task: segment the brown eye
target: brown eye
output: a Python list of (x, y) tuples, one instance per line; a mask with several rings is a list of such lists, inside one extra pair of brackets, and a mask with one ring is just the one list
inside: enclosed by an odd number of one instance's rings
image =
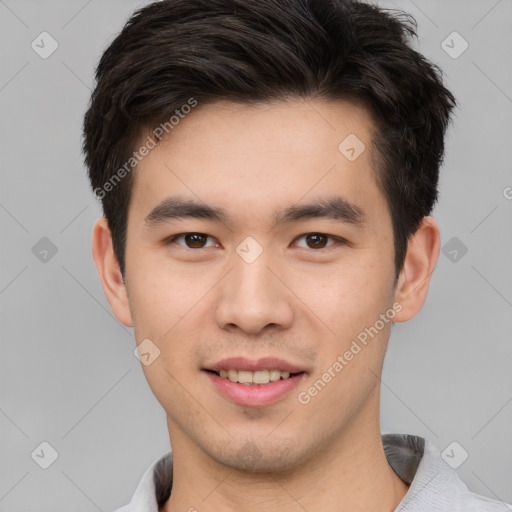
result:
[(184, 239), (185, 245), (181, 243), (176, 243), (183, 247), (193, 249), (201, 249), (207, 247), (216, 246), (215, 242), (214, 244), (209, 246), (205, 245), (209, 237), (210, 236), (202, 233), (183, 233), (173, 237), (169, 239), (168, 243), (173, 243), (180, 239)]
[(325, 247), (327, 242), (328, 236), (321, 234), (310, 234), (306, 236), (306, 238), (308, 245), (312, 248), (321, 248)]
[(321, 233), (309, 233), (300, 236), (296, 240), (304, 239), (306, 245), (299, 245), (299, 247), (313, 249), (323, 249), (335, 244), (333, 243), (328, 243), (328, 239), (341, 242), (342, 240), (332, 236)]
[(191, 248), (201, 248), (203, 247), (207, 237), (207, 235), (200, 234), (196, 233), (192, 233), (190, 234), (186, 234), (185, 237), (185, 241), (187, 245)]

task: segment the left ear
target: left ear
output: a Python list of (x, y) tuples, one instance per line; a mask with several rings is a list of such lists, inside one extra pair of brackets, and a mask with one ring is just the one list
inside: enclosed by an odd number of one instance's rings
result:
[(427, 294), (432, 274), (435, 268), (438, 259), (440, 248), (440, 237), (438, 225), (432, 217), (427, 216), (422, 219), (420, 226), (408, 242), (408, 247), (403, 266), (398, 279), (394, 299), (402, 305), (402, 309), (395, 315), (394, 322), (403, 322), (412, 318), (419, 312), (425, 301)]

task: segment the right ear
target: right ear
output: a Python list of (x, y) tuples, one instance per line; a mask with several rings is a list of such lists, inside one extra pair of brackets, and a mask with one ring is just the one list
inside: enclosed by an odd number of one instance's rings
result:
[(121, 323), (129, 327), (133, 327), (133, 324), (126, 287), (113, 247), (111, 232), (106, 218), (102, 217), (96, 221), (93, 229), (92, 246), (92, 252), (104, 292), (115, 316)]

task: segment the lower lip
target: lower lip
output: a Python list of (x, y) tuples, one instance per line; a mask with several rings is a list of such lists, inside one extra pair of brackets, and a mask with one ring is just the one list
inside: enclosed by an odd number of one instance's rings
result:
[(239, 405), (258, 407), (270, 405), (278, 400), (297, 386), (304, 377), (306, 373), (302, 373), (288, 378), (262, 385), (249, 385), (233, 382), (226, 378), (221, 377), (216, 374), (209, 372), (205, 372), (212, 382), (224, 397)]

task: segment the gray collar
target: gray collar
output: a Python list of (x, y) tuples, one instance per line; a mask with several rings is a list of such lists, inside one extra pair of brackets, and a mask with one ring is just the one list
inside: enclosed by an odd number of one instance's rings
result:
[[(436, 446), (421, 437), (402, 434), (383, 434), (382, 439), (385, 455), (390, 465), (398, 476), (409, 485), (409, 490), (394, 512), (432, 511), (461, 512), (475, 511), (482, 512), (512, 512), (512, 506), (470, 492), (454, 470), (445, 462)], [(118, 510), (118, 512), (157, 512), (169, 498), (171, 492), (173, 471), (172, 464), (172, 453), (168, 452), (155, 461), (146, 471), (129, 505)]]

